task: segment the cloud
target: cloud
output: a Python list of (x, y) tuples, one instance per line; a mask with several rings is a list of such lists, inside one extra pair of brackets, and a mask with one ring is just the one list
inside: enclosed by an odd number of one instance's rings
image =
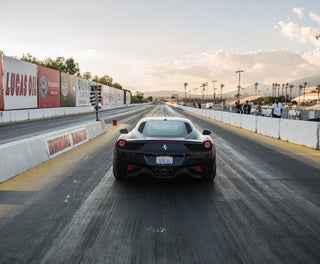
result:
[(304, 8), (293, 8), (293, 13), (295, 13), (301, 20), (304, 16)]
[(278, 28), (280, 28), (280, 32), (282, 36), (289, 38), (290, 40), (294, 40), (299, 42), (302, 43), (306, 43), (311, 42), (318, 46), (320, 46), (320, 42), (316, 42), (315, 35), (319, 34), (319, 30), (313, 27), (309, 26), (304, 26), (297, 24), (292, 21), (284, 22), (286, 21), (280, 21), (278, 24)]
[(310, 12), (309, 15), (310, 18), (316, 22), (320, 24), (320, 16), (319, 16), (312, 12)]
[(318, 74), (320, 70), (320, 49), (317, 49), (312, 52), (306, 53), (299, 53), (288, 50), (253, 51), (242, 53), (231, 53), (221, 50), (209, 53), (194, 54), (186, 56), (185, 60), (169, 62), (165, 62), (161, 65), (143, 68), (144, 73), (156, 83), (170, 80), (171, 86), (162, 87), (164, 91), (168, 87), (178, 89), (184, 82), (188, 82), (190, 89), (198, 87), (205, 82), (209, 82), (211, 85), (211, 80), (216, 80), (219, 82), (215, 85), (225, 84), (224, 91), (230, 91), (236, 89), (238, 82), (238, 75), (234, 73), (237, 70), (243, 70), (241, 77), (241, 86), (252, 85), (256, 82), (260, 83), (269, 84), (276, 82), (282, 83), (309, 76)]

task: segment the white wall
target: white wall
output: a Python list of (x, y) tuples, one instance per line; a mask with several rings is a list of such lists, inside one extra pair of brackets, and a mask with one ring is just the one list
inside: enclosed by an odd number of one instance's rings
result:
[(77, 126), (66, 129), (45, 134), (30, 138), (8, 143), (0, 145), (0, 158), (1, 162), (0, 171), (0, 183), (5, 181), (48, 160), (76, 146), (72, 144), (70, 148), (58, 152), (51, 156), (48, 151), (48, 140), (50, 140), (82, 130), (85, 130), (87, 134), (87, 139), (91, 139), (101, 134), (106, 132), (104, 121), (99, 122), (92, 122), (85, 125)]
[(182, 109), (193, 113), (219, 121), (254, 132), (267, 136), (283, 140), (316, 149), (320, 149), (320, 122), (316, 122), (296, 120), (282, 119), (260, 116), (248, 115), (212, 110), (201, 109), (182, 106), (176, 106)]
[[(81, 107), (71, 107), (49, 108), (34, 109), (22, 110), (0, 111), (0, 124), (5, 123), (11, 123), (21, 121), (33, 120), (38, 119), (54, 117), (77, 114), (94, 112), (89, 106), (85, 106)], [(140, 104), (117, 104), (119, 105), (113, 104), (109, 104), (111, 105), (106, 105), (102, 106), (103, 110), (120, 108), (137, 106)]]

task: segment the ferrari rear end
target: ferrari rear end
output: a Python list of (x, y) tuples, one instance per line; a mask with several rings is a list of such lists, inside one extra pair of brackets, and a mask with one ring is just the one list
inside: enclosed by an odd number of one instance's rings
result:
[(213, 141), (209, 139), (203, 140), (190, 140), (176, 139), (172, 140), (158, 139), (130, 140), (121, 138), (117, 142), (114, 149), (114, 169), (115, 176), (126, 177), (136, 176), (139, 174), (146, 173), (151, 175), (156, 178), (166, 179), (167, 178), (174, 178), (182, 174), (187, 174), (196, 178), (203, 178), (207, 180), (213, 180), (216, 172), (216, 163), (215, 158), (216, 150)]

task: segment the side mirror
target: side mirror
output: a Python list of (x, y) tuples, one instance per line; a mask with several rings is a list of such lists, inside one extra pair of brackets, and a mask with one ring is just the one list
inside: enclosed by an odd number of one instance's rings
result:
[(208, 130), (204, 130), (202, 134), (205, 135), (210, 135), (211, 133), (212, 132)]
[(128, 130), (126, 129), (121, 129), (120, 132), (122, 134), (128, 134)]

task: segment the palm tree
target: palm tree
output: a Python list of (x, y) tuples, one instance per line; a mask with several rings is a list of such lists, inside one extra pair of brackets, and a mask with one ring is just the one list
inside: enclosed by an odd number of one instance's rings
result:
[(184, 83), (185, 95), (185, 103), (187, 106), (187, 100), (186, 93), (186, 89), (188, 85), (188, 83), (186, 82)]
[(320, 89), (320, 85), (319, 83), (316, 89), (318, 94), (317, 100), (317, 104), (319, 104), (319, 97)]
[(287, 101), (287, 88), (288, 90), (289, 83), (286, 83), (285, 88), (285, 104)]
[(204, 83), (200, 86), (202, 89), (202, 101), (204, 104), (204, 93), (205, 91), (206, 83)]
[(290, 94), (290, 101), (292, 98), (292, 90), (294, 86), (295, 85), (290, 84), (289, 86)]
[(282, 94), (281, 94), (283, 97), (284, 89), (285, 84), (283, 82), (282, 87)]
[(303, 89), (303, 85), (299, 85), (299, 106), (300, 104), (300, 98), (301, 90)]
[(278, 84), (277, 83), (278, 89), (278, 98), (279, 96), (280, 90), (280, 86), (282, 85)]
[(304, 88), (303, 101), (305, 105), (305, 91), (307, 84), (307, 82), (304, 82)]
[(223, 87), (226, 85), (222, 84), (221, 84), (221, 90), (220, 99), (222, 102), (222, 93)]
[(259, 83), (257, 82), (254, 84), (255, 88), (255, 96), (257, 96), (257, 88)]
[(272, 97), (274, 95), (274, 91), (275, 83), (272, 83)]

